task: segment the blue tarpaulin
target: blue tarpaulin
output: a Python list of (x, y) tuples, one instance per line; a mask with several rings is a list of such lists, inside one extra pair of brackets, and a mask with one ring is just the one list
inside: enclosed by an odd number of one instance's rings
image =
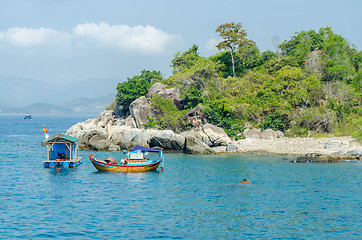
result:
[(130, 151), (134, 151), (141, 150), (143, 152), (160, 152), (160, 150), (149, 148), (137, 145), (135, 147), (130, 150)]

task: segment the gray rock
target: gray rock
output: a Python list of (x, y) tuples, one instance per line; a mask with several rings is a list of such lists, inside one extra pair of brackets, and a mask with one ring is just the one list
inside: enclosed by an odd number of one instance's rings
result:
[(198, 106), (192, 109), (188, 112), (182, 117), (182, 120), (194, 127), (200, 127), (206, 123), (207, 122), (207, 118), (206, 117), (202, 111), (204, 108), (200, 105), (198, 105)]
[(104, 150), (108, 150), (110, 145), (110, 143), (107, 138), (108, 138), (108, 133), (103, 133), (101, 134), (93, 135), (89, 140), (89, 145), (91, 149), (99, 151)]
[(137, 128), (135, 127), (137, 126), (135, 120), (131, 117), (133, 116), (129, 116), (121, 123), (124, 123), (125, 126), (129, 126), (133, 128)]
[(313, 153), (310, 153), (306, 154), (304, 156), (298, 157), (294, 160), (290, 161), (293, 163), (302, 163), (313, 162), (317, 162), (320, 158), (322, 156), (321, 154)]
[[(110, 140), (113, 145), (117, 145), (121, 147), (122, 148), (131, 148), (135, 142), (141, 142), (140, 136), (139, 138), (136, 137), (143, 133), (143, 130), (135, 128), (124, 126), (125, 127), (120, 127), (115, 129), (110, 138)], [(138, 145), (142, 145), (144, 144), (140, 144)]]
[(317, 162), (334, 162), (350, 160), (360, 160), (362, 157), (362, 148), (358, 148), (344, 153), (341, 151), (330, 154), (325, 155), (314, 153), (310, 153), (296, 159), (291, 162), (296, 163)]
[(117, 151), (120, 151), (120, 146), (116, 145), (110, 145), (108, 149), (108, 151), (115, 151), (113, 152)]
[(255, 129), (245, 129), (243, 133), (244, 137), (247, 138), (255, 138), (259, 139), (261, 135), (261, 129), (257, 129), (253, 128)]
[(207, 154), (214, 153), (214, 152), (209, 146), (202, 142), (198, 139), (194, 137), (186, 137), (185, 146), (185, 150), (184, 148), (185, 153), (194, 154)]
[(278, 130), (276, 131), (275, 131), (277, 135), (277, 138), (283, 138), (284, 137), (284, 133), (282, 131)]
[(324, 149), (335, 148), (337, 148), (342, 147), (342, 143), (340, 142), (328, 142), (324, 145)]
[(274, 130), (270, 129), (265, 129), (262, 133), (261, 131), (260, 138), (262, 139), (266, 139), (270, 140), (275, 139), (277, 138), (277, 134)]
[(86, 131), (81, 134), (79, 138), (79, 149), (82, 150), (89, 150), (93, 149), (90, 143), (90, 139), (94, 136), (101, 134), (103, 133), (97, 130), (89, 130), (91, 131)]
[(231, 140), (223, 129), (214, 125), (207, 123), (201, 128), (202, 130), (202, 134), (201, 132), (202, 137), (202, 141), (208, 145), (208, 146), (213, 147), (221, 146), (225, 146), (231, 142)]
[(237, 146), (232, 144), (228, 144), (226, 147), (226, 151), (234, 151), (238, 150), (238, 147)]
[(182, 135), (176, 134), (171, 130), (162, 130), (164, 131), (159, 131), (155, 136), (151, 138), (149, 142), (149, 146), (152, 148), (154, 147), (158, 147), (163, 149), (182, 150), (184, 149), (185, 143), (185, 139)]
[(175, 102), (174, 103), (179, 110), (182, 108), (182, 100), (180, 97), (180, 90), (177, 88), (173, 88), (167, 89), (166, 85), (158, 82), (154, 84), (153, 84), (149, 90), (147, 95), (147, 99), (148, 98), (152, 99), (155, 94), (157, 94), (162, 98), (171, 99)]
[(362, 147), (358, 147), (360, 148), (356, 148), (345, 153), (346, 158), (347, 157), (350, 157), (352, 159), (356, 159), (361, 160), (362, 158)]
[(154, 114), (153, 113), (150, 106), (148, 101), (145, 96), (142, 96), (131, 103), (129, 107), (131, 115), (134, 120), (136, 124), (136, 127), (139, 128), (144, 124), (148, 122), (148, 117), (150, 117)]

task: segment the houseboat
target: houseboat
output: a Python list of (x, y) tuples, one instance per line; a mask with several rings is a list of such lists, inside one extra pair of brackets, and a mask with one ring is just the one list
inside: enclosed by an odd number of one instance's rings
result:
[(55, 137), (47, 141), (47, 160), (43, 161), (44, 166), (45, 168), (54, 167), (60, 167), (65, 168), (76, 167), (82, 163), (82, 157), (78, 157), (78, 139), (71, 136), (65, 135), (63, 136)]

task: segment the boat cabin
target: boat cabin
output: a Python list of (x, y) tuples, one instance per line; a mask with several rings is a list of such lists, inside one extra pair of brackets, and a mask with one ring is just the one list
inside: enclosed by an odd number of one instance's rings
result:
[(65, 136), (56, 137), (51, 139), (47, 141), (47, 160), (43, 162), (45, 167), (56, 167), (56, 166), (68, 168), (69, 167), (74, 167), (82, 163), (81, 157), (78, 157), (78, 139), (72, 136), (64, 135)]
[(32, 120), (32, 115), (30, 114), (25, 114), (24, 119), (27, 120)]

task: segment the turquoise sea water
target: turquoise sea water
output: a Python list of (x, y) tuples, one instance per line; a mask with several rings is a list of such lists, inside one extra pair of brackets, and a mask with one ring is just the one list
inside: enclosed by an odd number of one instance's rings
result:
[[(44, 136), (42, 128), (43, 124), (47, 127), (51, 136), (56, 132), (64, 132), (75, 123), (86, 120), (86, 117), (34, 117), (33, 121), (23, 120), (22, 116), (0, 116), (0, 239), (185, 239), (361, 239), (361, 219), (362, 207), (361, 174), (362, 166), (361, 162), (349, 162), (330, 164), (289, 164), (290, 157), (230, 154), (199, 156), (165, 153), (165, 172), (131, 173), (107, 173), (97, 172), (88, 159), (89, 151), (80, 151), (85, 163), (73, 169), (44, 169), (42, 163), (46, 156), (46, 148), (39, 145)], [(96, 157), (112, 156), (120, 160), (123, 153), (98, 152)], [(238, 183), (246, 177), (253, 183), (247, 186)]]

